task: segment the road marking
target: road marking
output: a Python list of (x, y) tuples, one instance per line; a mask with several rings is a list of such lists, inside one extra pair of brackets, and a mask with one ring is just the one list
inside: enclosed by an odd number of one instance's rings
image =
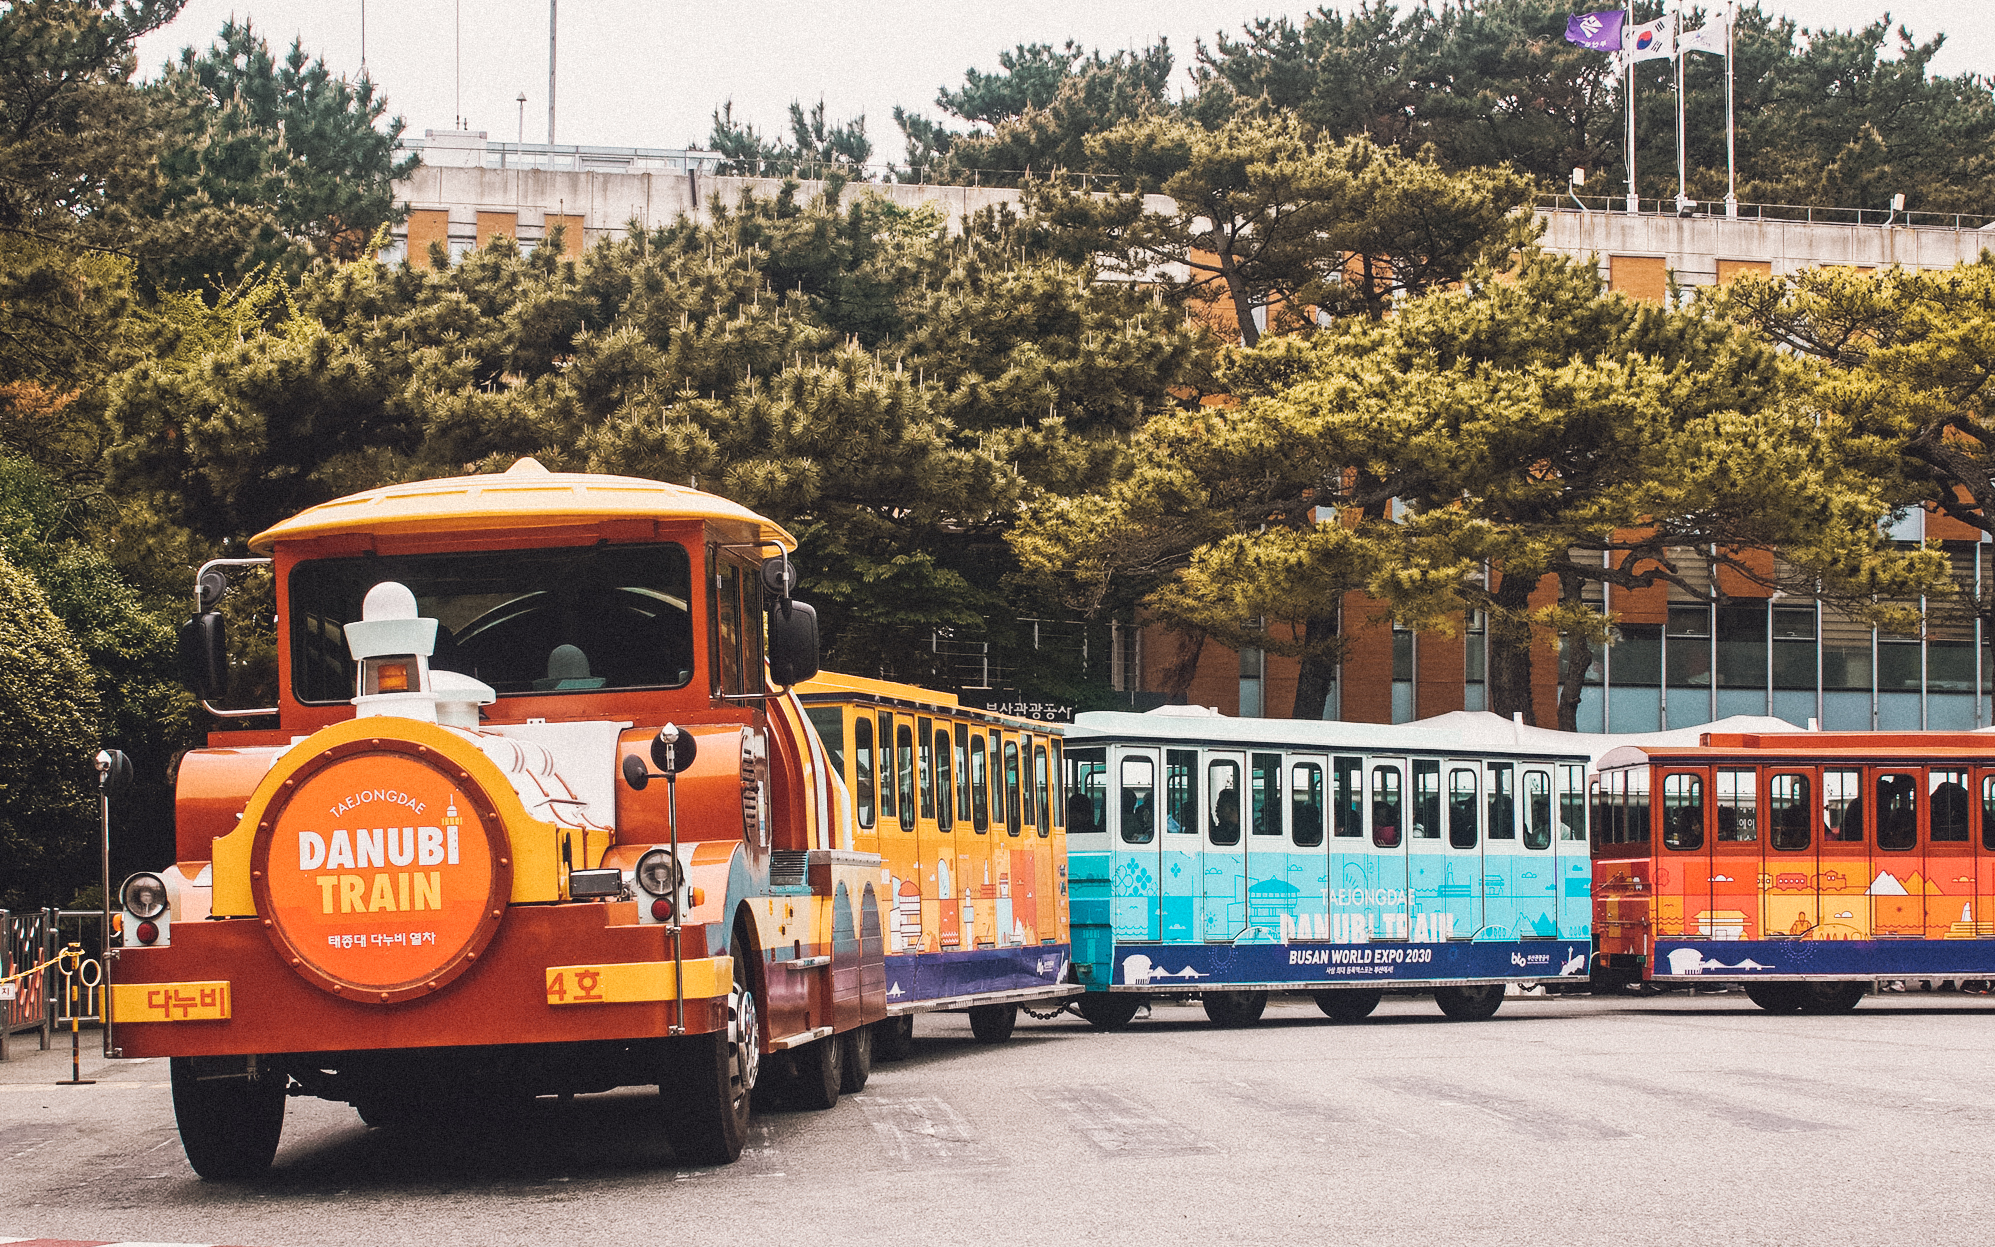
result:
[(863, 1095), (854, 1097), (879, 1140), (886, 1155), (899, 1165), (933, 1166), (938, 1163), (994, 1163), (994, 1158), (976, 1137), (968, 1122), (949, 1104), (934, 1096), (895, 1098)]
[(1202, 1140), (1192, 1131), (1161, 1116), (1136, 1098), (1099, 1088), (1064, 1088), (1035, 1091), (1034, 1097), (1065, 1112), (1072, 1128), (1103, 1152), (1114, 1156), (1161, 1157), (1220, 1152), (1218, 1146)]
[(1629, 1138), (1627, 1131), (1607, 1121), (1570, 1115), (1537, 1100), (1518, 1099), (1438, 1078), (1403, 1077), (1370, 1079), (1376, 1085), (1424, 1100), (1434, 1107), (1464, 1109), (1492, 1117), (1519, 1132), (1556, 1143), (1583, 1140), (1615, 1140)]

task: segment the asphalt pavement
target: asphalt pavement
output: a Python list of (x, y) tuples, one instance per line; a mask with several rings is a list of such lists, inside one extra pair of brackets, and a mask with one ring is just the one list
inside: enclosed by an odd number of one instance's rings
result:
[(1995, 1151), (1995, 999), (1914, 993), (1870, 997), (1851, 1015), (1769, 1016), (1738, 995), (1513, 999), (1488, 1023), (1448, 1023), (1428, 999), (1389, 999), (1365, 1023), (1332, 1025), (1306, 1000), (1274, 1003), (1256, 1028), (1217, 1030), (1197, 1006), (1161, 1005), (1122, 1034), (1097, 1034), (1069, 1014), (1048, 1023), (1024, 1018), (1008, 1044), (978, 1045), (961, 1016), (922, 1016), (912, 1059), (876, 1067), (869, 1087), (827, 1112), (762, 1112), (741, 1161), (719, 1170), (676, 1166), (643, 1090), (538, 1102), (508, 1115), (369, 1130), (347, 1106), (294, 1098), (272, 1174), (256, 1184), (203, 1183), (188, 1167), (175, 1135), (165, 1061), (106, 1062), (85, 1043), (84, 1086), (70, 1087), (66, 1036), (47, 1054), (19, 1039), (0, 1071), (0, 1237), (292, 1247), (332, 1244), (709, 1244), (770, 1239), (792, 1246), (908, 1242), (1591, 1244), (1613, 1241), (1980, 1244), (1982, 1161)]

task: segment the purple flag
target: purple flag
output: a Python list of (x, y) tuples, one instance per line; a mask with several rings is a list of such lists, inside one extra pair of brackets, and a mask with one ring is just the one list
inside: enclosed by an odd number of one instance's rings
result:
[(1622, 49), (1622, 28), (1627, 15), (1626, 10), (1610, 10), (1591, 13), (1574, 15), (1569, 18), (1565, 39), (1577, 45), (1598, 50), (1618, 52)]

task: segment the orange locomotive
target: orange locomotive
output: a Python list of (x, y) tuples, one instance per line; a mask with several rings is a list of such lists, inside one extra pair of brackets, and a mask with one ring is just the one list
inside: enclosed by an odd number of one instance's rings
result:
[(1879, 978), (1995, 979), (1995, 779), (1985, 736), (1966, 732), (1705, 734), (1696, 747), (1622, 746), (1600, 758), (1593, 794), (1596, 977), (1684, 985), (1717, 981), (1742, 984), (1753, 1001), (1772, 1011), (1834, 1012), (1852, 1008)]
[[(756, 1081), (786, 1080), (791, 1098), (823, 1108), (866, 1081), (874, 1027), (887, 1018), (883, 925), (890, 899), (871, 837), (856, 840), (846, 792), (789, 686), (816, 674), (816, 616), (789, 596), (791, 537), (775, 524), (717, 496), (646, 480), (550, 472), (526, 459), (505, 473), (392, 486), (317, 506), (252, 539), (273, 565), (279, 621), (277, 729), (219, 731), (178, 765), (177, 863), (126, 882), (107, 1045), (115, 1056), (171, 1057), (176, 1114), (189, 1158), (203, 1176), (242, 1176), (269, 1166), (289, 1093), (351, 1102), (371, 1124), (437, 1111), (467, 1100), (658, 1084), (662, 1119), (682, 1160), (730, 1161), (742, 1147)], [(228, 658), (217, 603), (228, 583), (211, 564), (181, 644), (205, 698), (224, 685)]]

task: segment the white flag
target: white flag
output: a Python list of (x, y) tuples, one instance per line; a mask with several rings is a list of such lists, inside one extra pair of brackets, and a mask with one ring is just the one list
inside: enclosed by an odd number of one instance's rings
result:
[(1669, 58), (1676, 54), (1671, 18), (1666, 17), (1652, 22), (1625, 26), (1623, 36), (1622, 64), (1626, 65), (1652, 59)]
[(1728, 51), (1730, 28), (1728, 23), (1708, 23), (1699, 30), (1682, 32), (1678, 46), (1683, 53), (1702, 52), (1715, 55), (1726, 55)]

